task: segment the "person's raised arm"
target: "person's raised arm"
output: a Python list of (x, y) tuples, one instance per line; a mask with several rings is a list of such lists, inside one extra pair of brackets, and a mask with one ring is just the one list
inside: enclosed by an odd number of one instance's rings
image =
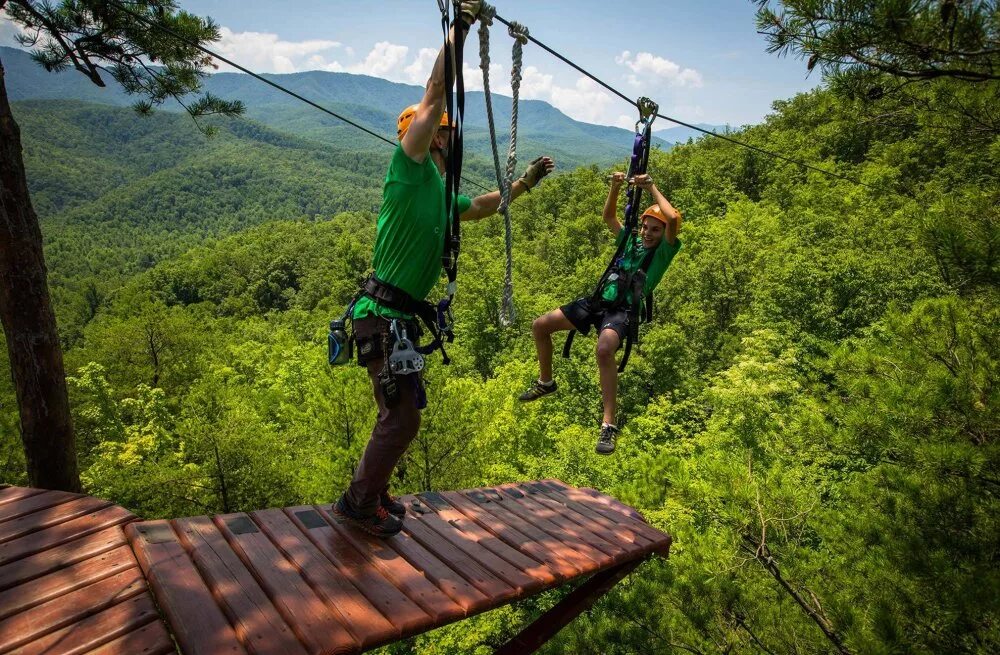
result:
[(614, 172), (611, 177), (611, 184), (608, 196), (605, 203), (603, 211), (603, 219), (614, 235), (617, 236), (622, 229), (622, 225), (617, 216), (617, 208), (619, 192), (625, 181), (625, 173), (619, 172)]
[(636, 175), (635, 184), (644, 190), (649, 192), (655, 202), (659, 207), (662, 214), (667, 220), (664, 232), (664, 239), (670, 244), (675, 246), (680, 227), (681, 215), (664, 196), (654, 184), (649, 175)]
[[(425, 88), (425, 93), (419, 104), (414, 118), (401, 142), (404, 153), (417, 163), (422, 163), (428, 155), (431, 143), (438, 129), (445, 110), (446, 87), (454, 83), (454, 79), (445, 80), (445, 48), (452, 49), (452, 61), (454, 62), (454, 45), (457, 26), (462, 25), (466, 33), (469, 27), (478, 15), (481, 4), (480, 0), (468, 0), (461, 3), (460, 10), (464, 20), (455, 21), (451, 28), (447, 44), (440, 50)], [(448, 117), (453, 121), (455, 117)]]
[[(511, 201), (533, 188), (547, 175), (555, 168), (554, 160), (546, 155), (535, 159), (528, 166), (524, 174), (512, 183), (511, 190)], [(461, 214), (460, 219), (464, 221), (477, 220), (490, 216), (498, 211), (502, 197), (498, 190), (473, 198), (469, 209)]]

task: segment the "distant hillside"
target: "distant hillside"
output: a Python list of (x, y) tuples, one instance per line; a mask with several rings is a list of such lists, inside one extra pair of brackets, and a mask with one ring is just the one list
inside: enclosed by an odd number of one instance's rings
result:
[[(520, 103), (519, 148), (522, 158), (531, 158), (543, 153), (552, 154), (565, 169), (593, 163), (605, 165), (624, 159), (631, 145), (630, 131), (614, 127), (596, 125), (575, 121), (544, 101), (527, 100)], [(398, 109), (419, 100), (423, 88), (367, 76), (315, 71), (284, 75), (266, 75), (276, 82), (379, 133), (392, 135)], [(205, 84), (206, 90), (223, 98), (240, 99), (247, 105), (247, 117), (282, 131), (354, 150), (376, 150), (384, 147), (375, 139), (243, 74), (219, 73), (210, 77)], [(5, 67), (8, 93), (12, 101), (38, 99), (73, 99), (122, 106), (134, 102), (108, 78), (108, 88), (100, 89), (75, 72), (47, 73), (31, 60), (26, 52), (9, 48), (0, 48)], [(467, 100), (466, 129), (470, 153), (490, 158), (488, 134), (483, 92), (469, 92)], [(494, 107), (497, 126), (504, 139), (510, 118), (510, 98), (495, 95)], [(654, 142), (666, 150), (675, 142), (685, 142), (692, 134), (686, 127), (660, 132)]]

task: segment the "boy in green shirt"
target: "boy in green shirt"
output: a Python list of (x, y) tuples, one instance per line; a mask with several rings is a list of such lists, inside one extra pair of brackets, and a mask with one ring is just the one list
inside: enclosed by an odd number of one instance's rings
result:
[(601, 290), (600, 301), (595, 304), (590, 297), (583, 297), (537, 318), (532, 327), (541, 374), (531, 388), (518, 398), (523, 402), (532, 401), (556, 391), (556, 384), (552, 377), (552, 333), (574, 329), (586, 335), (593, 326), (599, 328), (596, 355), (599, 369), (604, 415), (596, 450), (601, 455), (614, 452), (618, 430), (616, 423), (617, 371), (615, 354), (629, 332), (629, 310), (633, 301), (629, 281), (645, 262), (648, 266), (642, 296), (652, 293), (681, 246), (678, 236), (682, 216), (655, 186), (648, 175), (637, 175), (633, 181), (637, 186), (651, 194), (656, 203), (642, 214), (639, 234), (635, 237), (624, 229), (616, 214), (618, 196), (625, 179), (625, 173), (617, 172), (612, 175), (611, 188), (604, 207), (603, 219), (616, 237), (616, 246), (629, 239), (618, 263), (616, 279), (609, 280)]
[[(335, 512), (372, 535), (388, 538), (401, 530), (405, 507), (388, 494), (388, 482), (394, 468), (419, 430), (420, 410), (425, 401), (419, 373), (395, 374), (387, 370), (387, 357), (395, 341), (391, 328), (393, 321), (405, 327), (407, 335), (416, 346), (418, 329), (413, 312), (406, 310), (422, 302), (440, 277), (447, 221), (443, 179), (451, 126), (445, 111), (445, 89), (453, 81), (445, 79), (444, 48), (438, 56), (420, 103), (404, 109), (397, 121), (398, 144), (386, 174), (373, 257), (375, 287), (366, 282), (364, 293), (355, 303), (352, 316), (360, 364), (368, 368), (378, 409), (377, 422), (349, 487), (334, 506)], [(461, 195), (456, 197), (461, 220), (477, 220), (495, 214), (500, 204), (499, 190), (473, 198)], [(541, 156), (530, 164), (524, 175), (511, 186), (512, 200), (531, 188), (555, 167), (551, 158)], [(480, 11), (479, 0), (461, 2), (463, 20), (452, 26), (448, 47), (453, 47), (455, 31), (460, 24), (466, 31)]]

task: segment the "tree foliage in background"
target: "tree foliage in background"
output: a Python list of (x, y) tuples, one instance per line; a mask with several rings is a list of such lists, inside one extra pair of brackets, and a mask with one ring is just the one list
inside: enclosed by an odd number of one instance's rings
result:
[[(600, 407), (592, 339), (578, 339), (570, 358), (555, 361), (560, 393), (524, 406), (515, 397), (537, 374), (529, 325), (533, 317), (590, 290), (614, 247), (600, 216), (608, 171), (589, 166), (552, 177), (513, 205), (516, 326), (505, 330), (498, 319), (504, 272), (503, 222), (489, 219), (466, 229), (452, 366), (430, 361), (424, 427), (391, 483), (398, 494), (551, 477), (614, 494), (674, 536), (671, 558), (646, 564), (545, 646), (545, 653), (800, 653), (992, 653), (1000, 650), (1000, 433), (1000, 209), (1000, 141), (995, 133), (893, 96), (873, 102), (833, 79), (829, 87), (777, 102), (765, 123), (740, 131), (739, 138), (864, 182), (833, 179), (711, 139), (652, 155), (651, 175), (686, 216), (682, 248), (656, 293), (656, 316), (621, 379), (619, 448), (612, 458), (593, 454)], [(263, 128), (210, 119), (220, 136), (202, 147), (199, 135), (163, 116), (128, 130), (118, 110), (76, 104), (31, 102), (13, 107), (36, 134), (27, 138), (32, 189), (44, 202), (46, 231), (85, 489), (153, 518), (333, 501), (350, 478), (375, 418), (368, 377), (359, 366), (329, 367), (324, 360), (325, 325), (345, 307), (367, 270), (375, 231), (376, 180), (385, 162), (332, 153)], [(393, 655), (485, 655), (569, 591), (561, 589), (383, 648)], [(11, 405), (13, 388), (0, 385), (0, 475), (23, 483)], [(988, 107), (993, 84), (940, 78), (907, 87), (929, 102), (955, 88), (977, 107)], [(88, 189), (78, 171), (85, 163), (122, 181), (118, 189)], [(68, 163), (54, 176), (43, 154), (56, 152)], [(141, 153), (159, 141), (176, 144), (144, 160)], [(76, 133), (103, 124), (115, 126), (89, 140)]]
[[(213, 114), (234, 116), (243, 112), (242, 102), (221, 100), (207, 94), (186, 105), (183, 98), (198, 91), (210, 61), (194, 46), (219, 39), (219, 29), (213, 22), (180, 10), (171, 0), (114, 1), (94, 0), (67, 0), (57, 3), (28, 0), (4, 0), (0, 5), (10, 19), (26, 31), (18, 37), (23, 46), (34, 48), (32, 57), (50, 73), (73, 67), (100, 87), (105, 85), (103, 75), (111, 75), (129, 93), (140, 97), (134, 108), (144, 115), (170, 98), (181, 104), (193, 118)], [(30, 482), (36, 487), (78, 491), (80, 486), (73, 430), (68, 404), (63, 359), (50, 298), (40, 229), (27, 187), (19, 128), (10, 109), (0, 63), (0, 209), (6, 239), (0, 243), (0, 309), (16, 391), (21, 433)], [(96, 285), (89, 303), (92, 309), (96, 301)]]

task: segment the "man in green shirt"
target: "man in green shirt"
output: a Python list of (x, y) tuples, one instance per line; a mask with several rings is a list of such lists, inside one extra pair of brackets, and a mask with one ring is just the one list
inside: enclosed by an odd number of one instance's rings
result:
[(616, 422), (617, 372), (615, 354), (629, 332), (629, 311), (633, 302), (632, 279), (641, 268), (645, 268), (645, 278), (641, 298), (652, 293), (681, 246), (678, 236), (682, 216), (655, 186), (648, 175), (637, 175), (633, 181), (641, 189), (650, 193), (656, 203), (642, 213), (639, 233), (636, 237), (624, 229), (616, 214), (618, 196), (626, 175), (617, 171), (612, 177), (611, 187), (603, 212), (603, 219), (616, 237), (616, 246), (628, 241), (613, 273), (601, 290), (599, 300), (583, 297), (537, 318), (532, 326), (541, 375), (531, 388), (518, 398), (524, 402), (532, 401), (556, 391), (556, 384), (552, 377), (552, 334), (558, 331), (575, 330), (587, 335), (592, 327), (599, 328), (596, 355), (599, 369), (604, 413), (596, 450), (600, 455), (614, 452), (618, 430)]
[[(426, 401), (419, 372), (393, 374), (388, 360), (396, 343), (403, 343), (392, 327), (407, 331), (405, 336), (416, 346), (419, 329), (414, 319), (414, 307), (421, 306), (441, 275), (444, 240), (448, 224), (443, 183), (451, 125), (445, 111), (445, 90), (453, 81), (445, 79), (444, 48), (438, 56), (421, 102), (405, 109), (398, 118), (397, 135), (400, 143), (393, 154), (385, 180), (373, 257), (374, 276), (366, 282), (363, 295), (355, 302), (352, 317), (360, 364), (367, 366), (379, 411), (377, 422), (349, 487), (334, 506), (335, 512), (376, 537), (389, 537), (401, 530), (405, 507), (388, 494), (388, 483), (392, 472), (420, 427), (420, 410)], [(459, 194), (456, 199), (461, 220), (477, 220), (495, 214), (500, 204), (499, 190), (473, 198)], [(555, 167), (550, 157), (540, 157), (531, 163), (523, 176), (512, 184), (511, 199), (531, 189)], [(452, 26), (448, 47), (453, 47), (455, 31), (461, 24), (466, 30), (479, 14), (480, 1), (461, 2), (462, 20)]]

